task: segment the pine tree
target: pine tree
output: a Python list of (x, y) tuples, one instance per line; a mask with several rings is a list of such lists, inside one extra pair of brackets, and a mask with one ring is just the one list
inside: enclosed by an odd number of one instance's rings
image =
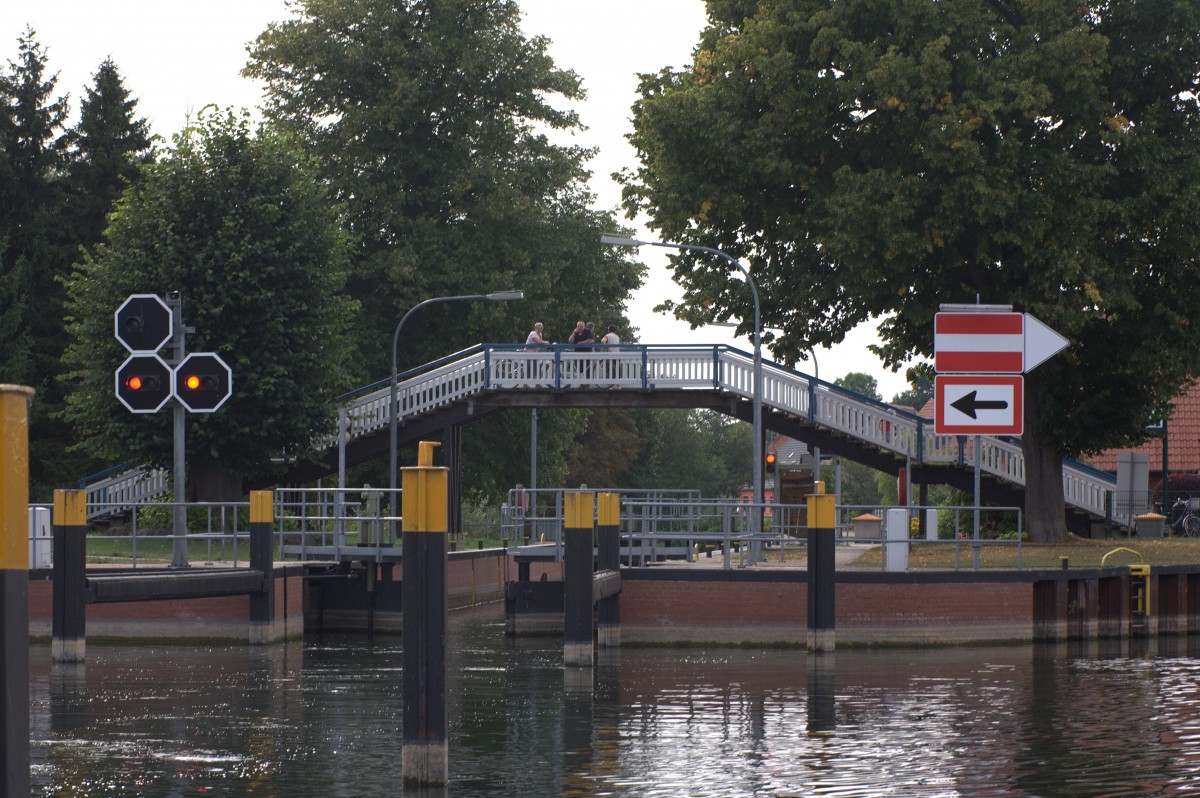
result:
[(72, 241), (90, 251), (101, 241), (107, 220), (123, 190), (134, 181), (141, 164), (153, 161), (152, 139), (145, 119), (135, 117), (136, 101), (125, 86), (118, 69), (111, 59), (106, 59), (100, 65), (81, 103), (80, 120), (71, 133), (71, 149), (67, 171), (67, 228)]
[(9, 70), (0, 77), (0, 117), (0, 152), (5, 157), (2, 169), (4, 215), (0, 219), (0, 239), (6, 243), (0, 255), (0, 299), (4, 300), (0, 329), (0, 381), (38, 386), (45, 380), (45, 366), (55, 363), (60, 352), (47, 339), (61, 340), (61, 288), (55, 283), (56, 218), (59, 201), (57, 179), (61, 174), (65, 144), (62, 129), (68, 110), (67, 98), (52, 99), (58, 75), (46, 76), (47, 57), (31, 28), (18, 39), (18, 61), (9, 63)]

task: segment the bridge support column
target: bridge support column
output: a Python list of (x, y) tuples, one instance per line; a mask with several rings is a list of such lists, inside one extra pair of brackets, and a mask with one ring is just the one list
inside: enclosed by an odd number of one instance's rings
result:
[(251, 594), (249, 598), (249, 643), (254, 644), (267, 644), (275, 641), (275, 588), (272, 546), (273, 508), (273, 491), (252, 491), (250, 495), (250, 567), (262, 573), (262, 589), (260, 593)]
[(564, 666), (592, 667), (594, 654), (593, 634), (593, 528), (595, 493), (584, 491), (564, 493)]
[(0, 389), (0, 652), (0, 739), (0, 795), (23, 796), (30, 794), (29, 716), (30, 712), (28, 661), (29, 657), (28, 602), (29, 563), (28, 552), (28, 407), (34, 391), (25, 387), (4, 384)]
[(448, 471), (448, 530), (461, 535), (463, 529), (462, 516), (461, 483), (462, 470), (461, 461), (462, 439), (462, 426), (457, 424), (450, 424), (443, 429), (443, 462)]
[(54, 494), (53, 528), (52, 605), (52, 661), (56, 663), (82, 663), (86, 659), (86, 493), (82, 490), (56, 490)]
[(808, 601), (808, 620), (807, 647), (810, 652), (817, 653), (833, 652), (836, 647), (835, 614), (836, 567), (835, 552), (836, 515), (835, 496), (821, 492), (807, 496), (808, 539), (807, 543), (808, 571), (807, 597)]
[[(597, 551), (598, 567), (600, 571), (619, 571), (620, 565), (619, 538), (620, 496), (614, 493), (600, 493), (597, 497)], [(597, 606), (597, 642), (600, 648), (620, 647), (620, 593), (600, 600)]]
[(447, 500), (448, 469), (432, 467), (434, 442), (421, 442), (418, 446), (418, 466), (402, 469), (402, 525), (403, 706), (402, 774), (405, 785), (445, 785), (448, 781), (448, 752), (446, 696), (447, 562), (448, 505)]

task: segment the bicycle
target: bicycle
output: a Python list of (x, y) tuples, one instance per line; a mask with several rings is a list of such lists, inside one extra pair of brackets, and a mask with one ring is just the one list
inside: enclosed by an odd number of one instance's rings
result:
[(1192, 511), (1192, 504), (1188, 499), (1181, 497), (1176, 499), (1172, 506), (1168, 526), (1172, 534), (1193, 537), (1200, 535), (1200, 517)]

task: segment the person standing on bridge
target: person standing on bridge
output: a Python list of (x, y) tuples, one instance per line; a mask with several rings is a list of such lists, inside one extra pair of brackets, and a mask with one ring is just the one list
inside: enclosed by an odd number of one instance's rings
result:
[[(539, 351), (542, 347), (551, 345), (551, 342), (544, 339), (542, 335), (543, 329), (543, 323), (539, 321), (534, 326), (527, 336), (525, 347), (526, 351)], [(536, 359), (530, 359), (526, 365), (526, 378), (532, 381), (539, 378)]]
[[(577, 321), (576, 326), (568, 338), (568, 343), (574, 344), (575, 351), (585, 351), (591, 348), (594, 338), (593, 334), (587, 327), (584, 321)], [(585, 364), (581, 359), (576, 361), (575, 365), (576, 369), (576, 377), (582, 380), (585, 375)]]
[[(616, 325), (610, 324), (607, 332), (600, 341), (605, 345), (605, 350), (610, 352), (619, 351), (620, 338), (616, 330)], [(609, 360), (606, 364), (606, 378), (611, 380), (619, 376), (618, 371), (618, 363), (613, 360)]]

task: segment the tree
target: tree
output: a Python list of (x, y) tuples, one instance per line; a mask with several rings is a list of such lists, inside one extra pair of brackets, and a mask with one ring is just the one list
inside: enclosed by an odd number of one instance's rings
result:
[(67, 97), (56, 97), (57, 74), (48, 73), (48, 56), (30, 28), (18, 40), (18, 58), (0, 78), (0, 187), (0, 321), (0, 381), (30, 385), (36, 392), (30, 415), (30, 474), (32, 495), (40, 500), (48, 500), (50, 489), (79, 474), (70, 458), (65, 456), (61, 425), (52, 416), (62, 403), (56, 382), (66, 338), (63, 311), (64, 294), (61, 279), (69, 273), (74, 249), (63, 215), (63, 173), (68, 136), (63, 127), (69, 108)]
[(908, 369), (906, 373), (909, 382), (910, 388), (894, 396), (890, 404), (907, 406), (919, 410), (934, 396), (933, 369), (925, 363)]
[(66, 176), (68, 225), (75, 240), (89, 250), (100, 242), (107, 223), (106, 219), (123, 191), (138, 175), (139, 165), (153, 161), (152, 141), (145, 119), (135, 117), (137, 102), (126, 88), (117, 67), (110, 58), (99, 66), (81, 104), (80, 118), (70, 137), (71, 148)]
[[(432, 309), (406, 331), (400, 369), (416, 366), (477, 342), (522, 342), (534, 320), (542, 320), (554, 341), (579, 318), (628, 327), (622, 312), (627, 296), (640, 284), (643, 268), (621, 249), (599, 246), (599, 234), (617, 227), (613, 213), (591, 210), (584, 149), (551, 142), (548, 130), (563, 138), (580, 128), (576, 114), (555, 107), (583, 96), (576, 74), (555, 67), (543, 38), (527, 39), (520, 30), (519, 8), (510, 0), (300, 0), (296, 18), (270, 26), (253, 45), (245, 74), (267, 84), (266, 116), (303, 139), (317, 157), (355, 243), (347, 291), (363, 305), (355, 329), (359, 360), (374, 378), (388, 376), (389, 341), (397, 321), (411, 306), (428, 297), (514, 288), (524, 289), (527, 299), (518, 305), (477, 303)], [(510, 442), (529, 429), (524, 419), (508, 418), (499, 422), (471, 426), (463, 441), (467, 489), (490, 491), (497, 474), (527, 473), (528, 457)]]
[(882, 396), (880, 395), (876, 378), (861, 372), (850, 372), (835, 380), (835, 384), (876, 401), (882, 401)]
[(519, 8), (509, 0), (299, 0), (297, 18), (271, 25), (253, 45), (245, 74), (266, 82), (268, 118), (303, 137), (318, 157), (356, 242), (349, 290), (364, 306), (355, 332), (370, 373), (385, 377), (388, 364), (384, 345), (401, 315), (418, 301), (433, 296), (511, 288), (524, 288), (527, 299), (519, 308), (465, 307), (427, 316), (407, 334), (406, 359), (415, 365), (476, 341), (522, 341), (532, 319), (541, 319), (551, 331), (580, 319), (618, 320), (626, 296), (641, 283), (641, 269), (624, 252), (598, 246), (599, 234), (615, 224), (612, 214), (589, 210), (584, 149), (551, 143), (547, 130), (568, 134), (580, 128), (576, 114), (556, 108), (555, 102), (582, 98), (578, 76), (555, 67), (543, 38), (528, 39), (521, 33)]
[(174, 147), (125, 192), (106, 232), (106, 242), (88, 256), (68, 284), (73, 342), (67, 351), (67, 416), (80, 433), (82, 446), (100, 458), (168, 465), (171, 460), (171, 413), (132, 415), (113, 396), (113, 373), (126, 354), (113, 337), (113, 313), (128, 294), (182, 292), (184, 322), (196, 330), (187, 340), (188, 351), (216, 351), (231, 367), (234, 377), (232, 398), (215, 414), (188, 417), (187, 441), (189, 484), (207, 486), (195, 498), (226, 500), (240, 495), (242, 475), (268, 473), (270, 462), (308, 454), (320, 435), (334, 431), (334, 398), (351, 382), (348, 330), (355, 304), (343, 296), (347, 246), (334, 208), (327, 202), (314, 165), (291, 138), (265, 127), (253, 132), (245, 116), (211, 111), (174, 139)]
[[(763, 324), (782, 329), (780, 352), (836, 342), (862, 321), (883, 315), (880, 352), (888, 366), (931, 351), (933, 316), (941, 302), (1002, 302), (1031, 313), (1072, 340), (1071, 349), (1027, 375), (1025, 402), (1026, 518), (1035, 540), (1061, 539), (1065, 531), (1061, 459), (1141, 439), (1145, 420), (1200, 371), (1200, 325), (1193, 323), (1194, 297), (1200, 289), (1200, 230), (1194, 221), (1200, 208), (1200, 114), (1195, 89), (1200, 67), (1200, 0), (1136, 0), (1074, 4), (978, 0), (949, 4), (929, 0), (754, 2), (714, 1), (691, 69), (645, 77), (632, 135), (643, 166), (626, 180), (626, 205), (648, 212), (667, 238), (718, 247), (748, 262), (765, 297)], [(682, 315), (697, 320), (708, 303), (730, 317), (745, 316), (747, 307), (722, 270), (684, 254), (674, 264), (686, 291)]]

